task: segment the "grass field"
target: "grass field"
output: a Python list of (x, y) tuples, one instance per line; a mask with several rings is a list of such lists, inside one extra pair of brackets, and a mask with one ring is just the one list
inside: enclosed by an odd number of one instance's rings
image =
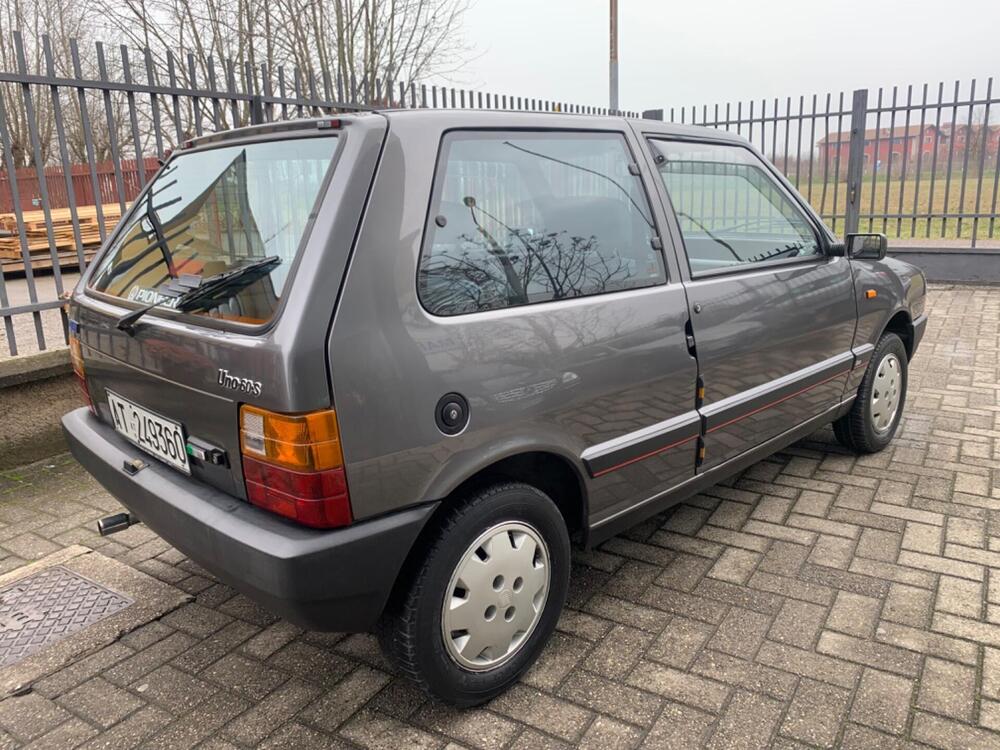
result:
[[(861, 193), (861, 216), (860, 231), (877, 231), (886, 233), (890, 238), (929, 240), (938, 239), (972, 239), (974, 228), (977, 240), (1000, 239), (1000, 216), (994, 217), (1000, 209), (1000, 190), (996, 189), (997, 182), (996, 173), (991, 170), (983, 173), (981, 183), (978, 174), (969, 174), (964, 181), (960, 175), (946, 179), (944, 175), (934, 175), (921, 174), (919, 178), (908, 176), (906, 180), (877, 178), (873, 186), (871, 176), (866, 174)], [(802, 175), (798, 190), (838, 233), (842, 233), (848, 197), (846, 181), (835, 182), (832, 178), (824, 185), (821, 178), (810, 183)], [(977, 223), (974, 217), (978, 213), (980, 217)], [(965, 214), (960, 218), (954, 218), (958, 214)], [(788, 177), (795, 183), (793, 174)]]

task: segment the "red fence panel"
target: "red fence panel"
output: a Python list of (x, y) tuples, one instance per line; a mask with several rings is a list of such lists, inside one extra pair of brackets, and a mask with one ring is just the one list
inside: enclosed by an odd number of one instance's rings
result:
[[(16, 177), (22, 211), (41, 210), (41, 203), (38, 176), (34, 166), (16, 170)], [(94, 205), (96, 202), (90, 177), (90, 167), (86, 164), (76, 164), (69, 167), (76, 206)], [(61, 166), (47, 167), (44, 172), (51, 208), (67, 208), (69, 204), (64, 173)], [(114, 162), (109, 160), (95, 164), (101, 204), (117, 204), (119, 200), (114, 171)], [(121, 160), (121, 168), (125, 192), (124, 201), (129, 202), (136, 198), (141, 189), (141, 185), (136, 160)], [(0, 172), (0, 213), (9, 213), (15, 211), (7, 172)], [(159, 167), (156, 157), (148, 157), (143, 160), (147, 176), (152, 175)]]

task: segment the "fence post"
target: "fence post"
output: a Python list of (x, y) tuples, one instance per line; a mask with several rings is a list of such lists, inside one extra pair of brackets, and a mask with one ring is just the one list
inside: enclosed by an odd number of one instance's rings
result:
[(265, 119), (263, 99), (260, 95), (253, 95), (250, 100), (250, 121), (252, 125), (265, 124)]
[[(860, 220), (861, 190), (864, 173), (864, 153), (867, 116), (867, 89), (854, 90), (851, 117), (851, 125), (847, 173), (847, 185), (848, 191), (844, 234), (857, 232)], [(842, 146), (838, 142), (838, 150)]]

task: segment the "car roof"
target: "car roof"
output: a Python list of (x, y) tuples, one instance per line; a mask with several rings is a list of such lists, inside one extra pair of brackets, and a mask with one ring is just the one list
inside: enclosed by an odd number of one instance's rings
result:
[(383, 116), (391, 122), (408, 123), (423, 123), (443, 130), (461, 128), (525, 128), (605, 130), (610, 126), (619, 127), (628, 122), (639, 133), (662, 135), (669, 137), (704, 138), (731, 141), (735, 143), (747, 143), (747, 139), (733, 133), (708, 127), (663, 122), (658, 120), (588, 114), (471, 109), (387, 109), (337, 114), (321, 117), (295, 119), (248, 126), (198, 137), (186, 142), (186, 146), (200, 146), (208, 143), (258, 137), (266, 134), (307, 130), (327, 126), (334, 120), (348, 124), (353, 120), (375, 116)]
[(590, 114), (469, 109), (395, 109), (378, 111), (391, 120), (415, 118), (445, 128), (480, 127), (522, 127), (607, 129), (610, 122), (619, 126), (624, 123), (630, 123), (638, 132), (659, 134), (678, 137), (723, 139), (738, 142), (747, 142), (742, 136), (708, 127), (664, 122), (658, 120)]

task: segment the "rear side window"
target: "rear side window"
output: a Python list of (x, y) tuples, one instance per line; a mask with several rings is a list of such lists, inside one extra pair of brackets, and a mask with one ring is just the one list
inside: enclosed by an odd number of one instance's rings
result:
[(273, 255), (281, 260), (270, 273), (202, 315), (257, 325), (271, 318), (284, 291), (287, 277), (312, 218), (338, 142), (335, 135), (234, 145), (180, 154), (160, 171), (105, 254), (91, 281), (91, 289), (143, 304), (158, 302), (169, 308), (172, 302), (158, 291), (175, 276), (190, 275), (203, 279)]
[(656, 163), (680, 226), (692, 275), (765, 261), (817, 255), (822, 251), (810, 222), (756, 155), (744, 147), (718, 144), (668, 141), (653, 141)]
[(631, 157), (622, 135), (598, 133), (475, 133), (451, 133), (444, 141), (418, 275), (419, 296), (424, 306), (435, 315), (452, 315), (504, 308), (649, 286), (666, 281), (662, 257), (650, 243), (655, 234), (648, 202), (639, 178), (630, 172)]

